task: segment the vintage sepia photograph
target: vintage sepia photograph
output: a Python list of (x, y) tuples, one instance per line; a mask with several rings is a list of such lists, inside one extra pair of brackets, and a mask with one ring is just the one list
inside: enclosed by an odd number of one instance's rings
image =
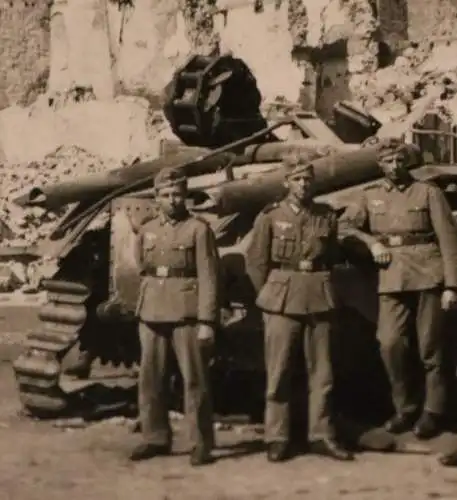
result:
[(457, 0), (0, 0), (0, 500), (457, 500)]

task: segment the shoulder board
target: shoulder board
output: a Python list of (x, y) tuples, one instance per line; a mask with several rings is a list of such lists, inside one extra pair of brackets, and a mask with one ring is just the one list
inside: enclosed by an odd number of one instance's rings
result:
[(316, 213), (321, 214), (328, 214), (334, 212), (334, 211), (333, 207), (329, 204), (324, 202), (315, 202), (313, 203)]
[(363, 191), (367, 191), (380, 188), (381, 186), (382, 188), (382, 184), (380, 182), (378, 183), (373, 184), (363, 187)]
[(418, 181), (416, 182), (423, 185), (425, 190), (433, 191), (437, 191), (443, 194), (446, 194), (446, 189), (443, 189), (436, 181), (432, 180), (427, 180), (423, 181)]
[(153, 211), (155, 212), (151, 212), (146, 215), (141, 219), (139, 220), (139, 224), (142, 225), (143, 225), (153, 220), (158, 218), (159, 214), (157, 211)]
[(199, 215), (191, 214), (191, 216), (193, 219), (202, 223), (206, 226), (210, 227), (210, 225), (208, 221), (206, 219)]
[(265, 213), (265, 214), (270, 212), (279, 207), (279, 202), (273, 202), (264, 207), (261, 213)]
[(136, 231), (138, 231), (145, 225), (149, 222), (157, 218), (158, 214), (156, 213), (150, 213), (141, 219), (136, 219), (132, 217), (130, 217), (130, 221), (133, 229)]
[(415, 180), (414, 183), (424, 185), (428, 187), (436, 188), (439, 187), (435, 180), (433, 179), (425, 179), (423, 180)]

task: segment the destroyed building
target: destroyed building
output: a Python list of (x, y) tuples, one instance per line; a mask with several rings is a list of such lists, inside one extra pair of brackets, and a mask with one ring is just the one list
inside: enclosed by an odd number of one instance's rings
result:
[[(161, 91), (175, 70), (192, 52), (231, 51), (246, 62), (255, 74), (265, 105), (279, 98), (316, 111), (326, 120), (331, 120), (334, 103), (343, 100), (355, 101), (363, 106), (382, 122), (407, 114), (417, 100), (438, 84), (446, 87), (446, 106), (437, 106), (433, 127), (453, 128), (454, 84), (457, 66), (454, 62), (457, 7), (451, 0), (324, 0), (253, 1), (241, 0), (208, 1), (148, 0), (57, 0), (46, 2), (0, 0), (0, 60), (0, 174), (3, 190), (0, 204), (4, 213), (11, 209), (10, 201), (31, 184), (47, 184), (63, 178), (109, 169), (132, 161), (136, 158), (149, 159), (158, 155), (161, 139), (171, 135), (159, 114)], [(12, 244), (31, 244), (56, 223), (52, 215), (35, 211), (6, 217), (5, 221), (15, 233)]]

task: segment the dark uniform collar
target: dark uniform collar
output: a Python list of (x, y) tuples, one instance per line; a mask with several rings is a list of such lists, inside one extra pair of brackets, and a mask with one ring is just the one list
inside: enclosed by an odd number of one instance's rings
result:
[(174, 226), (179, 223), (185, 220), (189, 217), (189, 212), (186, 210), (181, 214), (177, 217), (169, 217), (165, 212), (161, 211), (159, 215), (159, 219), (160, 225), (170, 225)]

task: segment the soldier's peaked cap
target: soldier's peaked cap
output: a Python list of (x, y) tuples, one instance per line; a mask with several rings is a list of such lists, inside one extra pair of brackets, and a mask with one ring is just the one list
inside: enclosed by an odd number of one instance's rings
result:
[(413, 144), (408, 144), (397, 138), (387, 138), (380, 141), (378, 145), (377, 158), (378, 161), (390, 156), (397, 155), (401, 156), (402, 159), (405, 166), (412, 166), (422, 164), (422, 157), (420, 149)]
[(314, 167), (313, 162), (323, 155), (313, 151), (306, 152), (298, 151), (283, 156), (282, 163), (286, 173), (286, 178), (298, 176), (303, 177), (314, 177)]
[(154, 187), (157, 189), (179, 185), (184, 185), (187, 183), (187, 179), (185, 175), (180, 168), (165, 168), (160, 171), (155, 178)]

